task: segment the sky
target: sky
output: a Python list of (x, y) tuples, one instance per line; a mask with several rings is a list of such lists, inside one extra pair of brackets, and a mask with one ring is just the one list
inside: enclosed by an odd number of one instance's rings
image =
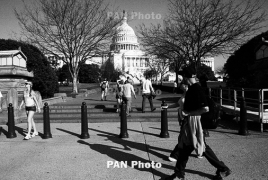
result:
[[(117, 8), (116, 12), (121, 13), (124, 9), (128, 14), (128, 23), (134, 30), (137, 36), (137, 28), (139, 24), (144, 23), (147, 27), (152, 23), (161, 23), (164, 17), (167, 12), (167, 0), (104, 0), (109, 2), (112, 8)], [(19, 34), (20, 30), (18, 23), (18, 21), (15, 16), (14, 11), (14, 7), (18, 10), (23, 10), (23, 4), (22, 0), (0, 0), (0, 39), (14, 39), (19, 36), (14, 34)], [(227, 60), (228, 56), (223, 57), (222, 55), (218, 57), (214, 57), (215, 61), (214, 62), (215, 70), (222, 67)], [(26, 3), (30, 3), (35, 0), (24, 0)], [(268, 0), (266, 4), (268, 10)]]

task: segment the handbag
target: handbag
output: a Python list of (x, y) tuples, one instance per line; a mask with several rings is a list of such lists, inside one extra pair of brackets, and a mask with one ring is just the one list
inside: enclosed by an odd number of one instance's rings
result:
[(154, 87), (150, 87), (150, 92), (151, 90), (150, 95), (153, 99), (157, 96), (156, 95), (155, 92), (153, 88)]
[(153, 99), (157, 96), (156, 95), (154, 91), (151, 91), (151, 95)]

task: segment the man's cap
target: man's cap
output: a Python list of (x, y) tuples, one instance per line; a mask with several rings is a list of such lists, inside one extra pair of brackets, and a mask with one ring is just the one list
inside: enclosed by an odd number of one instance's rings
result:
[(195, 78), (196, 76), (196, 71), (194, 67), (192, 66), (188, 66), (184, 68), (183, 69), (182, 73), (184, 77), (189, 78)]

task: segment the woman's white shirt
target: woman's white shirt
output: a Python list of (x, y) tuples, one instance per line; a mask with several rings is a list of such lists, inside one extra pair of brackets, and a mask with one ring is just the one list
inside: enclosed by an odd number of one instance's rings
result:
[(32, 93), (31, 97), (29, 93), (25, 92), (24, 91), (24, 96), (25, 106), (36, 106), (34, 99), (35, 94), (33, 93)]

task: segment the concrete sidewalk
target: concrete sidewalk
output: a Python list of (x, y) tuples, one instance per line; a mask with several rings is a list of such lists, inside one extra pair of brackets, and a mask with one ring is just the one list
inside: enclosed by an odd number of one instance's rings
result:
[[(27, 124), (16, 124), (16, 131), (17, 137), (9, 140), (6, 136), (8, 128), (4, 125), (2, 125), (3, 130), (0, 136), (0, 151), (1, 155), (0, 172), (0, 180), (26, 180), (30, 179), (61, 180), (135, 180), (154, 180), (163, 179), (173, 173), (175, 163), (167, 161), (167, 157), (176, 144), (179, 131), (179, 126), (177, 122), (169, 122), (169, 132), (170, 138), (159, 138), (161, 122), (128, 122), (128, 129), (129, 138), (121, 139), (117, 136), (120, 134), (120, 123), (115, 122), (111, 123), (89, 123), (90, 139), (80, 139), (81, 129), (81, 123), (51, 123), (51, 128), (52, 138), (48, 139), (43, 139), (39, 136), (33, 138), (27, 141), (23, 140)], [(252, 131), (250, 136), (241, 136), (237, 134), (237, 130), (232, 130), (222, 126), (215, 130), (211, 130), (207, 142), (219, 158), (229, 166), (233, 173), (225, 179), (246, 180), (268, 180), (268, 132), (263, 133)], [(186, 172), (186, 179), (196, 180), (211, 179), (215, 173), (216, 169), (207, 162), (206, 158), (198, 159), (193, 156), (188, 161)], [(43, 124), (38, 122), (37, 127), (42, 136), (43, 131)], [(157, 167), (152, 168), (152, 163), (156, 163)], [(126, 162), (127, 167), (124, 166)]]

